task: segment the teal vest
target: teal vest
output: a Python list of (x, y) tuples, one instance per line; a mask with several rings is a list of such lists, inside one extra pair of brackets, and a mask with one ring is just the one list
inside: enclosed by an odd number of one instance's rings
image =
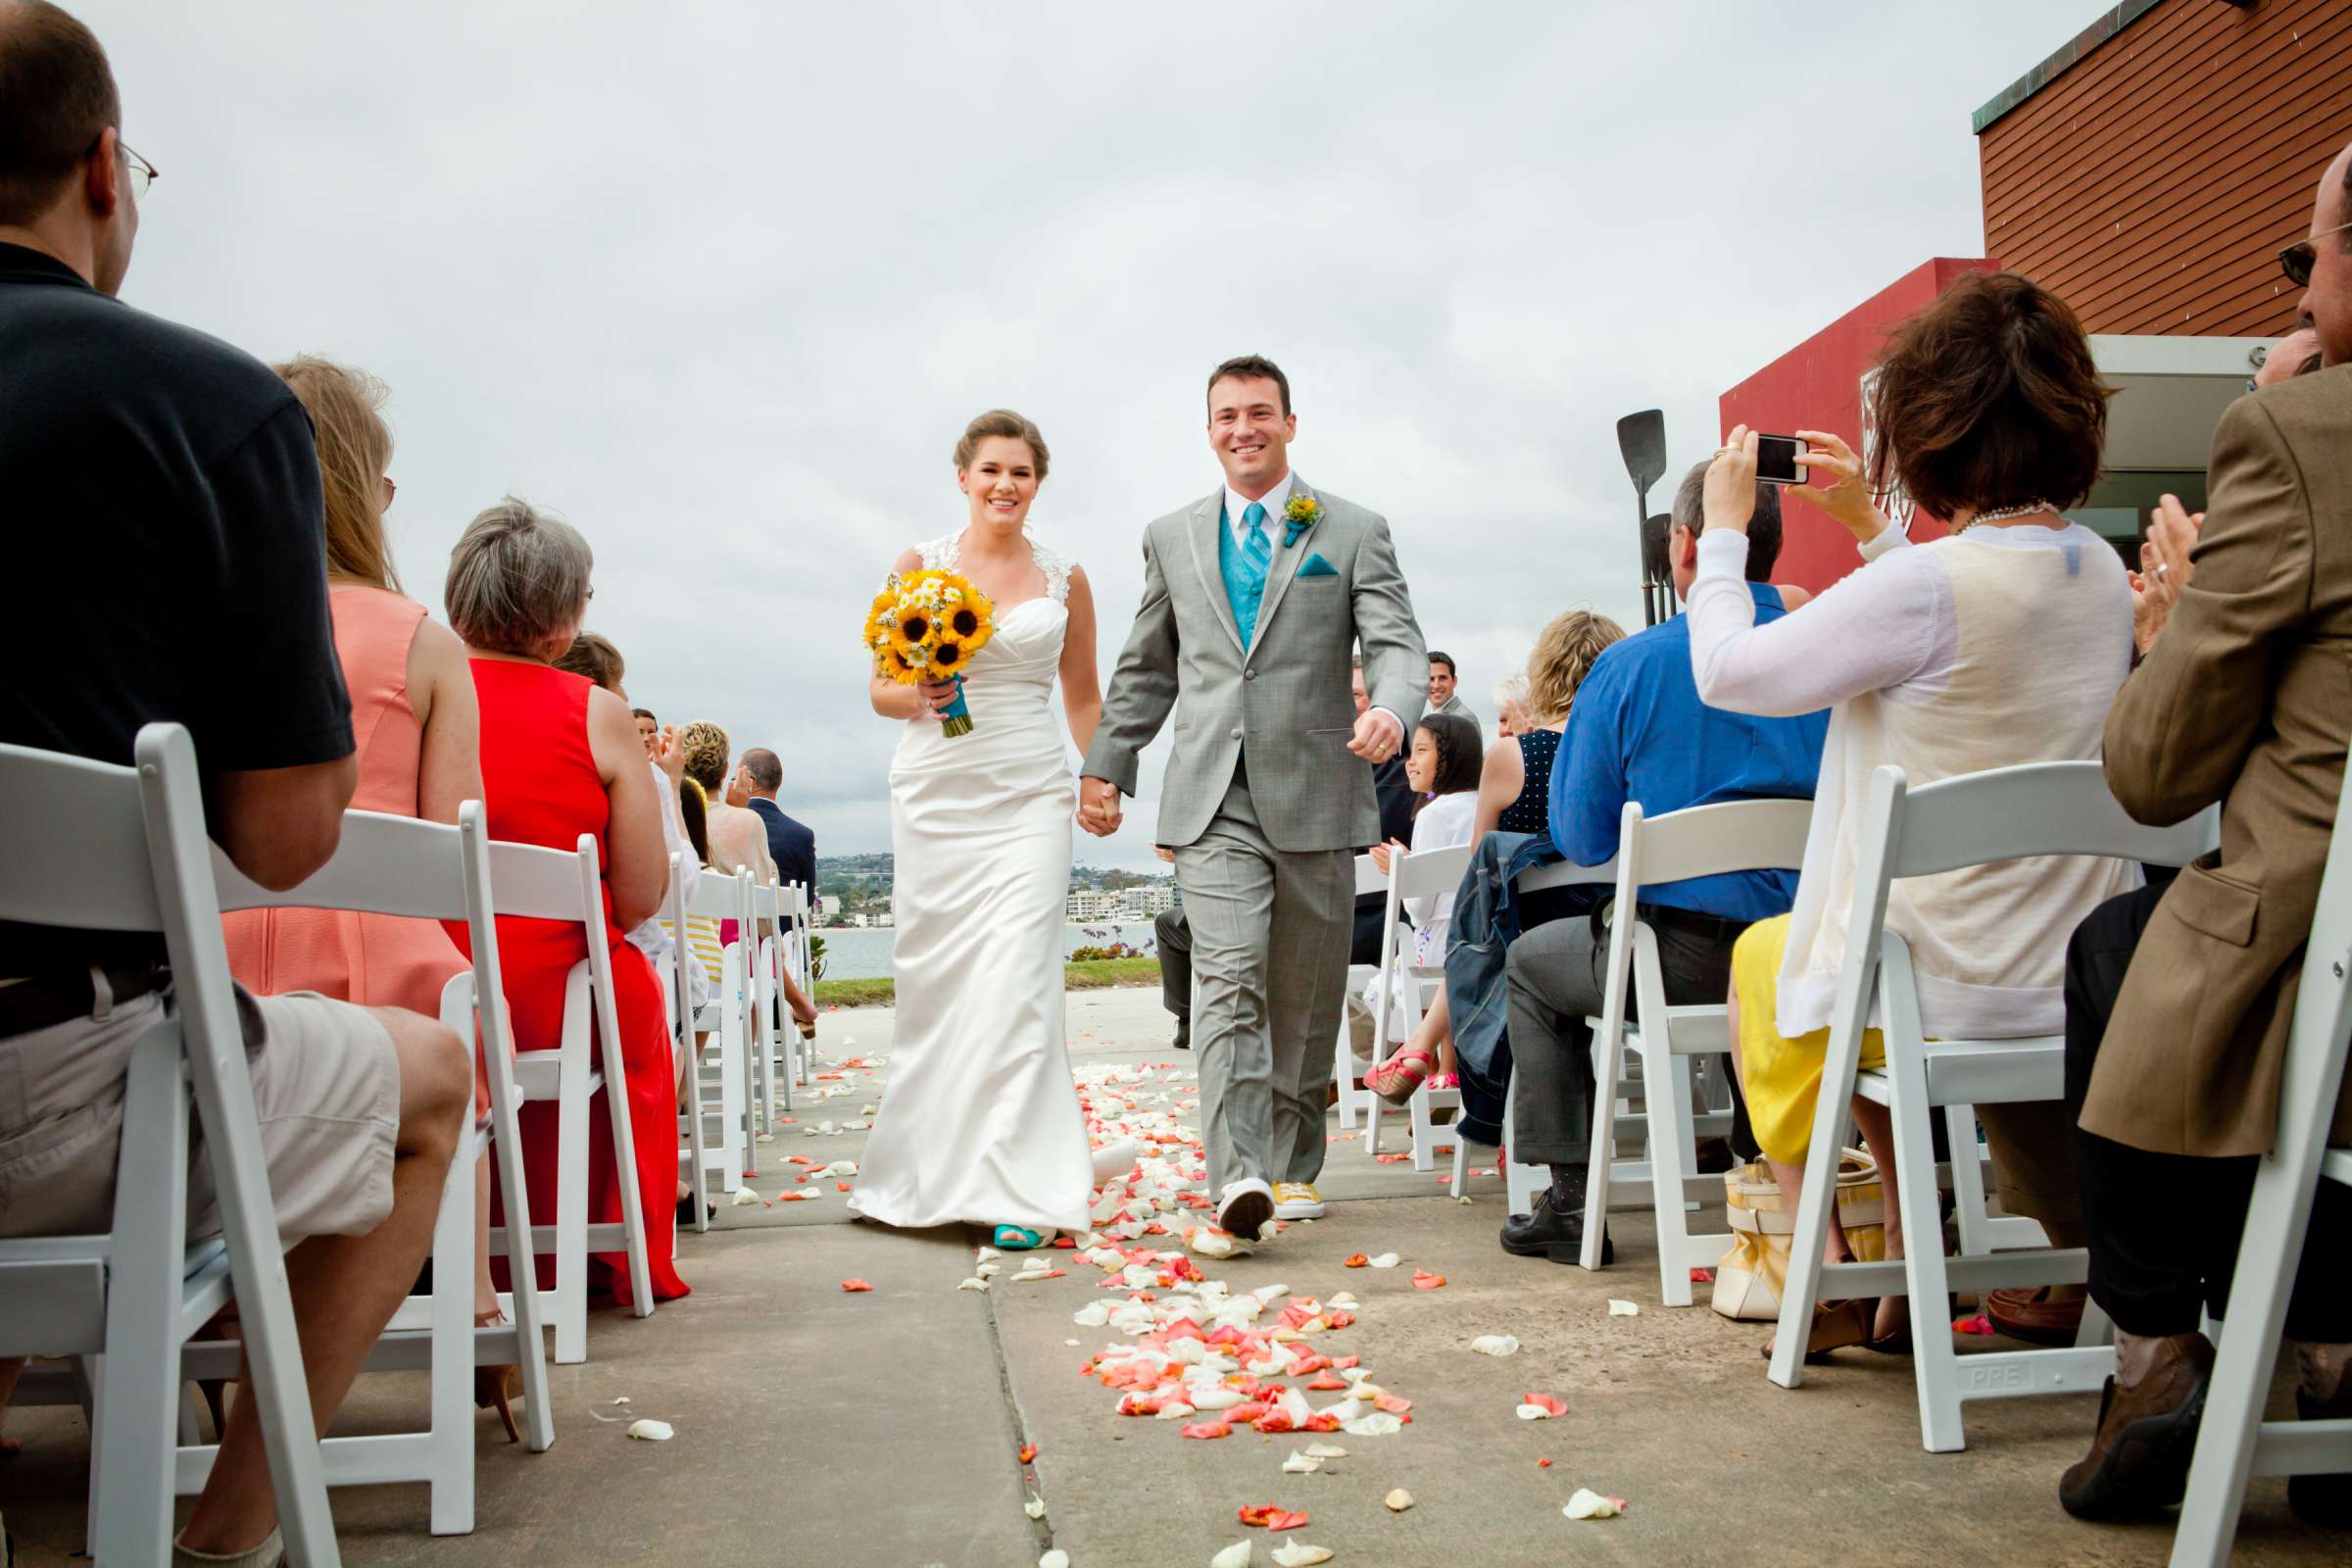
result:
[[(1237, 544), (1232, 521), (1221, 501), (1218, 556), (1221, 579), (1245, 649), (1250, 647), (1266, 585), (1266, 578), (1258, 572)], [(1265, 526), (1270, 530), (1273, 520), (1270, 516)]]

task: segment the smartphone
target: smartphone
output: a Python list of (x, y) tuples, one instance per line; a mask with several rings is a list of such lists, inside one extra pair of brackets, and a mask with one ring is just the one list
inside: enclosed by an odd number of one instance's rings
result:
[(1807, 444), (1802, 440), (1791, 436), (1758, 435), (1758, 482), (1781, 485), (1802, 484), (1807, 482)]

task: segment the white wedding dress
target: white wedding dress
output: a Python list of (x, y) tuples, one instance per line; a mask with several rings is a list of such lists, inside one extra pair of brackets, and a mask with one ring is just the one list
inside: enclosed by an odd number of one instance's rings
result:
[[(851, 1200), (857, 1213), (894, 1226), (926, 1227), (960, 1221), (1074, 1232), (1085, 1229), (1094, 1180), (1086, 1130), (1065, 1048), (1064, 917), (1072, 857), (1073, 787), (1062, 726), (1052, 702), (1067, 625), (1068, 562), (1032, 543), (1048, 592), (998, 612), (996, 632), (964, 674), (973, 731), (953, 739), (928, 720), (907, 723), (892, 767), (896, 1007), (888, 1084)], [(920, 547), (925, 567), (956, 570), (960, 534)]]

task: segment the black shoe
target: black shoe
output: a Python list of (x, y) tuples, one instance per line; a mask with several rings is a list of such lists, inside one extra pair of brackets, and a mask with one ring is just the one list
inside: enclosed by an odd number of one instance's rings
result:
[[(2288, 1502), (2293, 1515), (2307, 1523), (2337, 1528), (2352, 1527), (2352, 1493), (2344, 1484), (2348, 1477), (2341, 1472), (2330, 1474), (2312, 1473), (2288, 1477)], [(2323, 1403), (2300, 1386), (2296, 1391), (2297, 1417), (2304, 1421), (2339, 1419), (2352, 1414), (2352, 1378), (2346, 1378), (2334, 1400)]]
[[(1508, 1216), (1499, 1234), (1500, 1247), (1508, 1253), (1525, 1256), (1543, 1255), (1557, 1263), (1572, 1264), (1580, 1262), (1584, 1240), (1584, 1216), (1581, 1209), (1566, 1214), (1553, 1206), (1551, 1192), (1547, 1189), (1537, 1194), (1531, 1214)], [(1601, 1246), (1601, 1261), (1604, 1266), (1614, 1263), (1613, 1246), (1604, 1228)]]
[[(678, 1199), (676, 1205), (675, 1224), (682, 1227), (691, 1227), (695, 1221), (693, 1196)], [(716, 1214), (716, 1204), (706, 1204), (707, 1218), (714, 1221)]]

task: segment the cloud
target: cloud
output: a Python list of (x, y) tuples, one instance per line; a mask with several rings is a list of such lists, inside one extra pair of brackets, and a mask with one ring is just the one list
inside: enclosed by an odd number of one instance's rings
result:
[[(1717, 394), (1925, 257), (1983, 248), (1971, 111), (2072, 33), (2039, 0), (1991, 0), (1959, 13), (1850, 3), (1786, 8), (1291, 5), (1243, 11), (1164, 8), (369, 3), (341, 6), (86, 4), (122, 79), (128, 139), (161, 167), (125, 297), (275, 359), (306, 349), (363, 364), (392, 385), (400, 499), (389, 522), (409, 588), (435, 608), (445, 552), (470, 515), (512, 489), (569, 516), (599, 552), (594, 624), (624, 650), (632, 697), (671, 720), (705, 716), (785, 757), (788, 798), (832, 854), (886, 848), (890, 725), (867, 710), (855, 620), (896, 553), (962, 522), (947, 454), (971, 414), (1004, 403), (1037, 417), (1054, 449), (1038, 533), (1088, 565), (1102, 608), (1107, 671), (1140, 590), (1139, 530), (1218, 481), (1200, 427), (1202, 375), (1231, 352), (1271, 353), (1295, 378), (1300, 473), (1390, 516), (1429, 639), (1456, 654), (1476, 707), (1550, 612), (1582, 603), (1639, 624), (1631, 496), (1613, 443), (1619, 414), (1661, 406), (1678, 468), (1714, 445)], [(1129, 865), (1148, 858), (1149, 797), (1122, 839), (1080, 853)]]

